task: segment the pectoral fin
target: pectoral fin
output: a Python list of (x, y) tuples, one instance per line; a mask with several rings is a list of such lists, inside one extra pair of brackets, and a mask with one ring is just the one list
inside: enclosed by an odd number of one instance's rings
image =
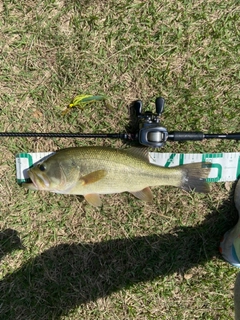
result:
[(152, 202), (153, 198), (152, 192), (151, 191), (149, 187), (147, 187), (139, 191), (135, 192), (131, 192), (135, 197), (141, 200), (148, 202)]
[(92, 172), (80, 178), (80, 180), (82, 183), (82, 185), (85, 185), (90, 184), (96, 182), (100, 180), (104, 177), (106, 176), (107, 172), (106, 170), (99, 170)]
[(86, 194), (88, 195), (84, 195), (85, 200), (90, 204), (93, 206), (98, 207), (96, 206), (101, 206), (102, 203), (100, 198), (99, 194)]

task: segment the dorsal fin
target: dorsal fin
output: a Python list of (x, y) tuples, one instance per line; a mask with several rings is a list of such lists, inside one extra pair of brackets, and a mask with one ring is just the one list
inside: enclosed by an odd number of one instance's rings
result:
[(149, 149), (145, 147), (132, 147), (126, 150), (126, 152), (130, 155), (132, 155), (141, 159), (145, 161), (149, 162)]

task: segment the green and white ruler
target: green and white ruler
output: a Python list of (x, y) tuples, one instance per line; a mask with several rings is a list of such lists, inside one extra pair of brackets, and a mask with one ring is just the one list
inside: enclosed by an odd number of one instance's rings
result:
[[(167, 167), (172, 167), (185, 164), (200, 162), (212, 162), (212, 167), (207, 180), (209, 182), (216, 182), (233, 181), (237, 180), (240, 176), (240, 152), (226, 153), (197, 153), (189, 154), (167, 153), (150, 152), (150, 162), (157, 165)], [(28, 178), (27, 170), (29, 167), (43, 159), (48, 157), (55, 153), (51, 152), (43, 152), (39, 153), (23, 153), (17, 154), (16, 159), (16, 169), (17, 181), (18, 183), (27, 182), (29, 177)]]

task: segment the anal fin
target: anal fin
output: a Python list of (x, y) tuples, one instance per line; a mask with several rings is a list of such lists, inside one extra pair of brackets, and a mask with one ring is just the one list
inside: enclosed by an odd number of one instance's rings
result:
[(139, 191), (135, 192), (131, 192), (131, 194), (132, 194), (137, 198), (144, 201), (148, 202), (152, 202), (153, 198), (152, 192), (150, 188), (148, 187), (145, 188)]
[(86, 194), (88, 195), (84, 195), (85, 200), (90, 204), (93, 206), (97, 207), (102, 205), (102, 200), (101, 202), (100, 195), (98, 194)]

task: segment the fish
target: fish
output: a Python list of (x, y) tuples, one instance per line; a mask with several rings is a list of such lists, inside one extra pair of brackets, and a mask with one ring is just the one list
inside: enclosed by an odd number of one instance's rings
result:
[(193, 189), (197, 192), (209, 192), (209, 186), (206, 180), (208, 176), (210, 169), (209, 165), (202, 163), (195, 163), (169, 168), (162, 167), (149, 163), (149, 153), (147, 148), (139, 148), (135, 147), (127, 149), (117, 149), (105, 147), (74, 147), (59, 150), (44, 161), (38, 163), (27, 171), (32, 182), (23, 184), (23, 187), (33, 190), (43, 190), (63, 194), (83, 195), (87, 202), (94, 206), (102, 206), (100, 195), (127, 192), (132, 194), (137, 198), (149, 202), (153, 201), (153, 194), (149, 187), (165, 185), (178, 187), (188, 191)]

